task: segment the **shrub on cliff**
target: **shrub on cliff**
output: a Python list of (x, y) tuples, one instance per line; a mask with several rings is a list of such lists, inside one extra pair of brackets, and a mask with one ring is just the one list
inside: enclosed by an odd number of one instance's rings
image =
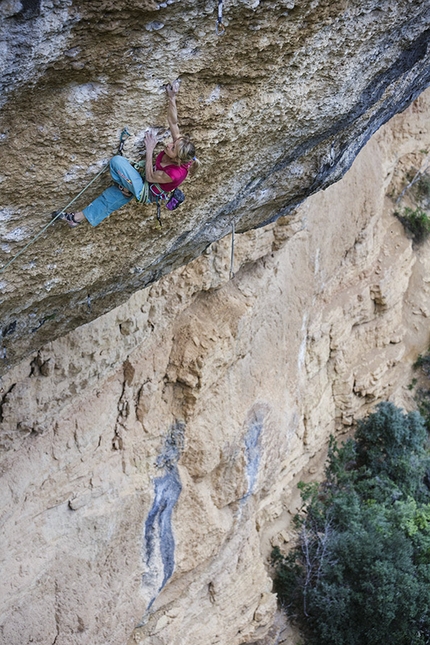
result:
[(416, 244), (422, 244), (430, 235), (430, 219), (426, 211), (419, 207), (412, 209), (408, 207), (404, 207), (403, 213), (396, 212), (395, 214), (409, 233)]
[[(421, 385), (416, 389), (414, 397), (419, 411), (426, 421), (427, 429), (430, 432), (430, 347), (425, 354), (419, 355), (413, 366), (414, 369), (420, 370), (421, 374), (420, 381)], [(414, 388), (418, 382), (418, 379), (414, 378), (410, 386), (410, 390)]]
[[(429, 162), (423, 168), (411, 169), (411, 173), (407, 175), (408, 183), (396, 200), (397, 205), (406, 194), (411, 202), (416, 208), (404, 207), (402, 211), (397, 210), (394, 214), (401, 222), (412, 238), (415, 244), (420, 244), (430, 237), (430, 219), (429, 215), (430, 203), (430, 176), (427, 170)], [(421, 153), (428, 155), (428, 150), (422, 150)]]
[(426, 447), (427, 434), (424, 421), (418, 413), (406, 414), (390, 403), (378, 405), (376, 412), (360, 423), (354, 440), (349, 440), (340, 447), (331, 440), (325, 480), (322, 484), (300, 484), (304, 505), (296, 520), (299, 541), (286, 558), (276, 549), (273, 556), (277, 571), (276, 588), (280, 599), (290, 617), (296, 620), (301, 628), (307, 645), (420, 645), (430, 644), (430, 493), (425, 483), (429, 466), (429, 453)]

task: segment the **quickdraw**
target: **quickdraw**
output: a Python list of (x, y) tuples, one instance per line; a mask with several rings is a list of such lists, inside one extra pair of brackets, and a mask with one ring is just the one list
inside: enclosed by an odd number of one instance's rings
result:
[(162, 227), (161, 215), (161, 211), (160, 198), (158, 197), (156, 201), (157, 211), (157, 212), (156, 216), (159, 223), (160, 227)]
[(231, 239), (231, 253), (230, 264), (229, 279), (233, 279), (235, 275), (234, 272), (234, 249), (235, 227), (235, 223), (234, 218), (232, 222)]
[(127, 128), (124, 128), (121, 133), (120, 136), (119, 144), (118, 149), (118, 154), (122, 156), (123, 156), (123, 150), (126, 139), (132, 135), (128, 132)]
[(223, 0), (218, 0), (218, 16), (216, 24), (215, 31), (216, 35), (220, 36), (224, 35), (226, 29), (222, 22), (223, 2)]

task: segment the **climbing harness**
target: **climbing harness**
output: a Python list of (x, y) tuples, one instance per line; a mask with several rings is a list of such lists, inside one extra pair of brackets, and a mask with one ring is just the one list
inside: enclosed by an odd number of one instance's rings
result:
[(218, 16), (216, 24), (215, 31), (216, 35), (221, 36), (225, 33), (225, 27), (222, 22), (223, 2), (223, 0), (218, 0)]
[(235, 223), (234, 218), (232, 222), (231, 241), (231, 253), (230, 266), (229, 279), (233, 279), (234, 277), (234, 245), (235, 227)]
[[(162, 225), (161, 216), (161, 202), (166, 201), (166, 208), (171, 211), (175, 210), (179, 205), (185, 201), (185, 196), (183, 192), (177, 188), (172, 191), (174, 192), (168, 191), (169, 192), (164, 191), (158, 183), (150, 183), (144, 178), (144, 185), (140, 195), (136, 200), (140, 203), (147, 204), (156, 203), (157, 211), (157, 220), (161, 228)], [(144, 175), (145, 161), (140, 161), (132, 165), (135, 169), (141, 172), (143, 179)]]
[[(47, 225), (43, 227), (41, 231), (35, 236), (14, 256), (4, 266), (0, 268), (0, 274), (4, 272), (10, 265), (28, 249), (56, 220), (60, 218), (63, 213), (81, 196), (85, 193), (88, 188), (109, 168), (109, 164), (107, 162), (99, 172), (84, 188), (79, 194), (75, 197), (61, 210), (55, 215)], [(122, 151), (124, 146), (125, 141), (130, 135), (126, 127), (121, 132), (118, 150), (118, 154), (122, 155)]]
[[(162, 226), (161, 215), (161, 207), (160, 200), (166, 200), (168, 194), (156, 183), (150, 184), (143, 175), (143, 179), (144, 181), (142, 190), (140, 194), (136, 199), (137, 203), (147, 204), (156, 203), (157, 211), (156, 217), (160, 227)], [(139, 171), (146, 166), (144, 161), (140, 161), (132, 165)], [(154, 187), (157, 191), (155, 193)]]

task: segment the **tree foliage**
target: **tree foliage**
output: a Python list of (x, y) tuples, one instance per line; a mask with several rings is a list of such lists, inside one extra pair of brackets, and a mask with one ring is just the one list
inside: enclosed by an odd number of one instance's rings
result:
[(276, 569), (276, 590), (290, 617), (298, 621), (308, 645), (430, 645), (430, 494), (426, 483), (430, 464), (425, 423), (418, 413), (406, 413), (389, 403), (379, 404), (375, 413), (359, 423), (355, 438), (339, 446), (331, 439), (325, 481), (321, 484), (300, 484), (304, 506), (295, 521), (298, 534), (298, 545), (285, 557), (276, 549), (273, 556)]
[(420, 244), (427, 240), (430, 234), (430, 219), (426, 211), (419, 207), (413, 209), (405, 206), (403, 213), (394, 213), (404, 226), (406, 230), (408, 230), (413, 240), (416, 244)]

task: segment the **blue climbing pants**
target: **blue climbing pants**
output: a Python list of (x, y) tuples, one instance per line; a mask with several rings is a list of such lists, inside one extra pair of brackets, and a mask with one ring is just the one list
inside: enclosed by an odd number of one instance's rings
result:
[[(85, 217), (92, 226), (96, 226), (113, 212), (117, 210), (133, 199), (133, 197), (127, 197), (123, 195), (117, 186), (112, 186), (107, 189), (83, 210)], [(121, 185), (132, 193), (138, 200), (142, 192), (144, 185), (144, 181), (139, 173), (124, 157), (117, 155), (112, 158), (110, 162), (110, 172), (113, 179), (116, 183)]]

